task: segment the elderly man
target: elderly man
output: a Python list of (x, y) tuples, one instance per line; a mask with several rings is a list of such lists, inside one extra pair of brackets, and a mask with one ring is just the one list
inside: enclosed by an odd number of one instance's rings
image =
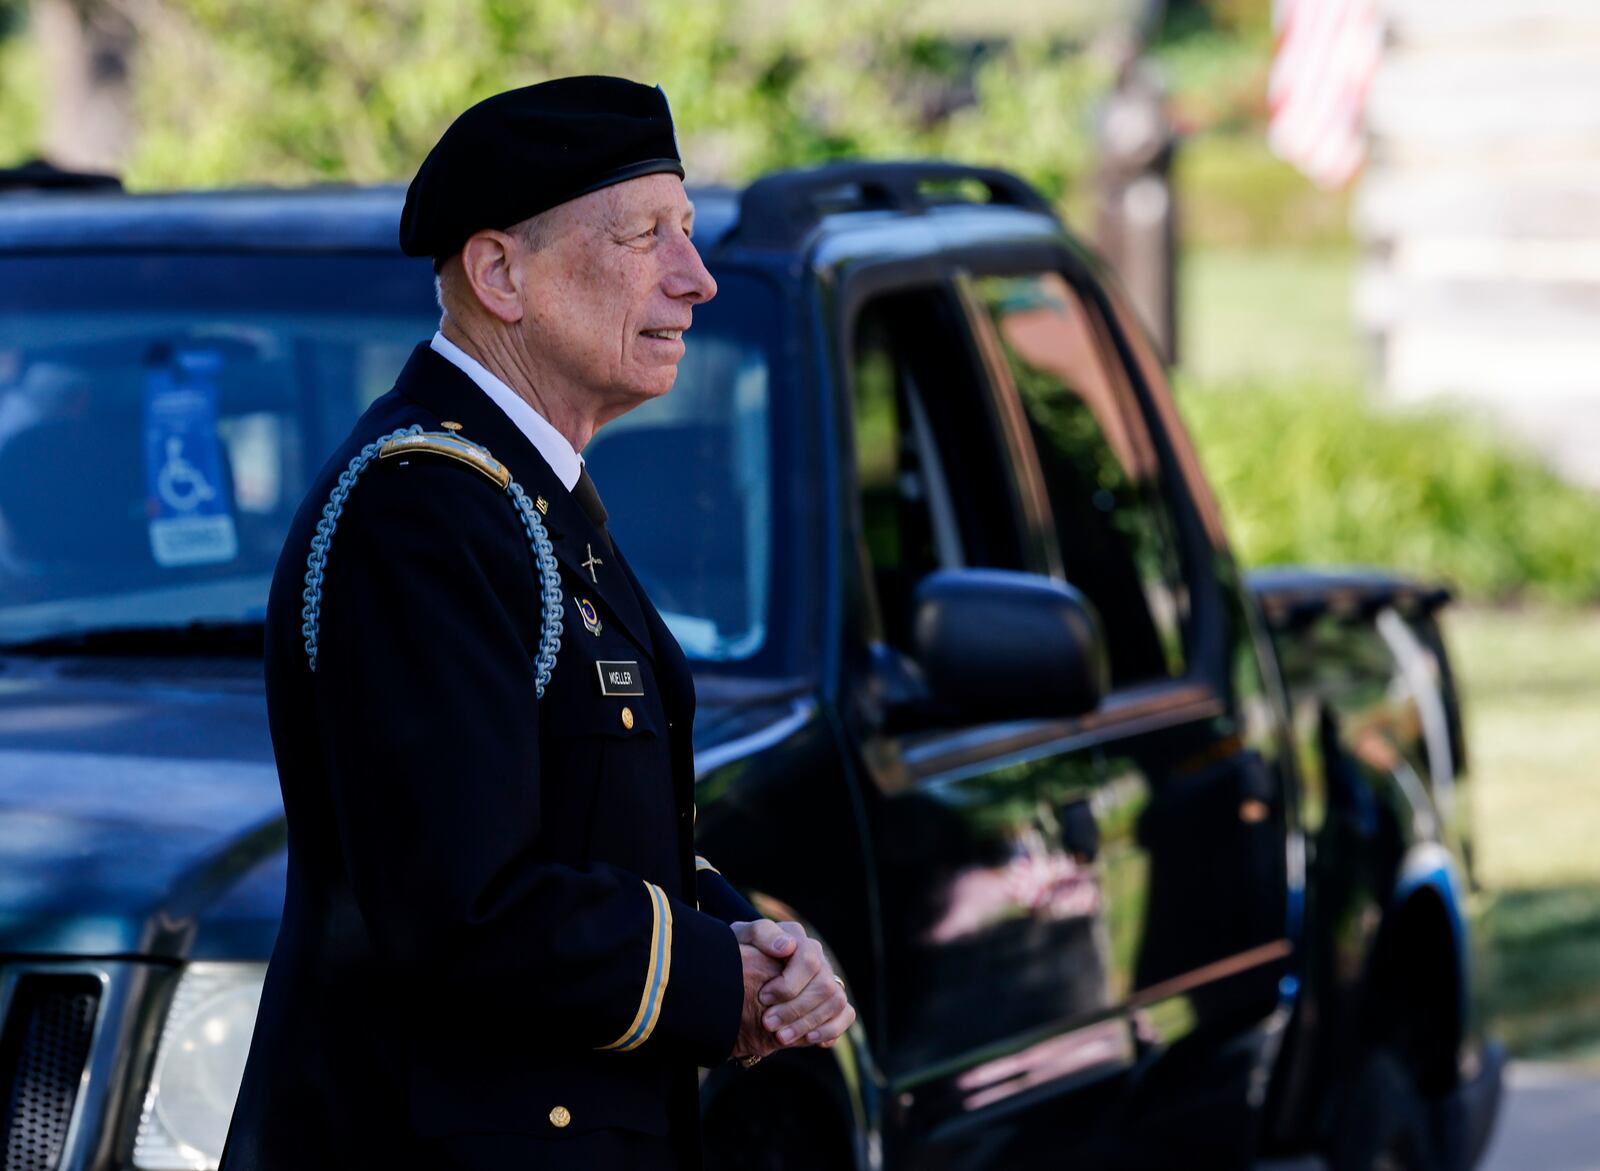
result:
[(855, 1017), (819, 946), (794, 924), (765, 922), (693, 849), (693, 683), (683, 654), (630, 570), (579, 454), (599, 426), (671, 388), (695, 307), (716, 291), (690, 239), (692, 219), (668, 109), (661, 91), (609, 77), (558, 80), (494, 96), (459, 117), (425, 160), (408, 193), (400, 234), (407, 253), (434, 257), (445, 318), (322, 471), (295, 521), (271, 590), (266, 667), (270, 718), (290, 832), (286, 906), (223, 1164), (227, 1171), (309, 1171), (314, 1168), (685, 1168), (699, 1163), (696, 1065), (754, 1059), (786, 1045), (833, 1044)]

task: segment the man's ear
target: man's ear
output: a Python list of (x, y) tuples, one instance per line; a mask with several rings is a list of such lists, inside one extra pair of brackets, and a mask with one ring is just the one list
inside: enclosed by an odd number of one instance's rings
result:
[(517, 323), (523, 317), (524, 309), (519, 287), (520, 279), (516, 261), (520, 258), (521, 247), (514, 237), (496, 230), (486, 229), (473, 234), (464, 244), (461, 254), (463, 273), (475, 299), (492, 316), (507, 324)]

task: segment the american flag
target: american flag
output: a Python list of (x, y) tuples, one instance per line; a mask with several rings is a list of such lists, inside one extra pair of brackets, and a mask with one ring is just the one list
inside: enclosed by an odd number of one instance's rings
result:
[(1383, 25), (1378, 0), (1273, 0), (1273, 19), (1276, 47), (1268, 88), (1270, 117), (1267, 140), (1276, 154), (1296, 165), (1321, 187), (1340, 188), (1354, 177), (1365, 159), (1364, 110), (1368, 90), (1383, 53)]

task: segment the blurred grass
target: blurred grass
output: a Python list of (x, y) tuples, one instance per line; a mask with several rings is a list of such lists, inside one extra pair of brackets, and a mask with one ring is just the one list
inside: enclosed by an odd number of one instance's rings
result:
[(1600, 612), (1529, 609), (1467, 609), (1448, 615), (1447, 635), (1465, 696), (1479, 878), (1486, 888), (1476, 922), (1485, 954), (1480, 986), (1492, 1025), (1518, 1055), (1600, 1060), (1600, 755)]
[(44, 95), (47, 91), (42, 63), (22, 38), (7, 35), (4, 5), (0, 3), (0, 166), (19, 165), (33, 155), (43, 121)]
[(1205, 384), (1248, 381), (1349, 386), (1359, 386), (1367, 369), (1362, 348), (1349, 318), (1355, 254), (1349, 245), (1273, 244), (1247, 248), (1190, 245), (1179, 259), (1180, 367), (1191, 380)]
[(1241, 132), (1215, 130), (1193, 135), (1184, 141), (1175, 163), (1174, 179), (1181, 193), (1180, 212), (1186, 241), (1207, 249), (1286, 248), (1350, 253), (1350, 193), (1316, 189), (1293, 167), (1271, 153), (1260, 130)]
[(1474, 812), (1479, 827), (1478, 874), (1486, 886), (1503, 891), (1600, 883), (1600, 635), (1600, 612), (1530, 608), (1492, 609), (1470, 608), (1447, 614), (1446, 633), (1462, 687), (1469, 733), (1470, 770), (1475, 783)]

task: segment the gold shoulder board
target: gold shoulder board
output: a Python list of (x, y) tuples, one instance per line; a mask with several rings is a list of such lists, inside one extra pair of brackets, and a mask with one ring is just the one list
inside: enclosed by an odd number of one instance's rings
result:
[(510, 471), (484, 448), (449, 432), (422, 432), (391, 439), (380, 448), (378, 458), (382, 460), (415, 454), (435, 455), (459, 462), (475, 469), (504, 491), (511, 479)]

